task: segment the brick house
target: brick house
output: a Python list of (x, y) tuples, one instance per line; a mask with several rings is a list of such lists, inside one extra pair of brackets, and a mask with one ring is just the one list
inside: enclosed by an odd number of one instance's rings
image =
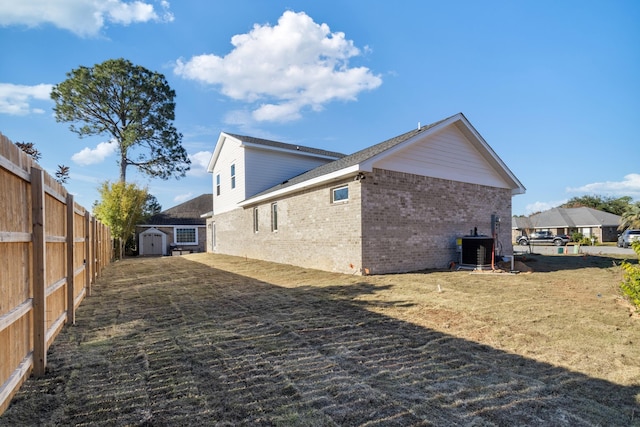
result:
[(204, 194), (154, 215), (144, 224), (136, 225), (136, 234), (138, 238), (139, 255), (168, 255), (195, 252), (204, 252), (206, 247), (206, 214), (211, 212), (213, 198), (212, 194)]
[[(446, 267), (458, 258), (456, 240), (476, 229), (481, 235), (492, 232), (492, 217), (511, 218), (511, 197), (525, 191), (524, 187), (463, 115), (460, 113), (430, 125), (421, 127), (349, 155), (221, 132), (208, 168), (213, 175), (213, 214), (207, 221), (207, 251), (352, 274), (384, 274)], [(496, 236), (502, 255), (510, 255), (512, 251), (510, 227), (497, 228)]]
[(621, 216), (588, 207), (580, 207), (578, 208), (554, 208), (525, 217), (514, 217), (512, 225), (514, 242), (519, 235), (526, 234), (536, 231), (550, 231), (556, 234), (562, 234), (571, 235), (577, 232), (588, 238), (594, 237), (599, 242), (616, 242), (619, 234), (618, 227), (622, 220)]

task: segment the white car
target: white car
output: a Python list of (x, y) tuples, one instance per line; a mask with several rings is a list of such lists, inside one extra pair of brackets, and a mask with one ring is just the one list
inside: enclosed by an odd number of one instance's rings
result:
[(631, 245), (632, 242), (636, 241), (640, 241), (640, 230), (636, 229), (626, 229), (618, 238), (617, 245), (618, 247), (627, 248)]

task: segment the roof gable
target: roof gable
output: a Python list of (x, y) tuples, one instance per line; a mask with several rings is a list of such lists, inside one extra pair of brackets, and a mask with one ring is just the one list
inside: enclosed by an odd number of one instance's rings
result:
[(265, 149), (274, 149), (280, 151), (285, 151), (295, 153), (297, 154), (304, 153), (322, 157), (333, 158), (337, 159), (345, 156), (345, 154), (316, 148), (293, 144), (291, 144), (275, 141), (247, 136), (228, 133), (226, 134), (233, 137), (245, 144)]
[[(455, 115), (423, 127), (415, 129), (324, 165), (297, 176), (252, 197), (242, 202), (240, 206), (260, 201), (264, 199), (311, 186), (342, 177), (356, 174), (360, 172), (371, 172), (376, 165), (381, 165), (402, 151), (422, 142), (427, 138), (451, 126), (469, 142), (469, 151), (478, 160), (482, 160), (487, 166), (486, 170), (493, 176), (493, 185), (500, 183), (500, 187), (511, 188), (513, 194), (521, 194), (525, 192), (525, 188), (480, 135), (471, 125), (461, 112)], [(425, 170), (423, 165), (419, 173), (424, 174)]]
[(427, 175), (431, 177), (485, 185), (501, 188), (510, 188), (509, 181), (499, 174), (498, 170), (464, 134), (455, 125), (442, 128), (435, 132), (424, 135), (417, 136), (411, 144), (403, 144), (379, 160), (372, 162), (372, 166), (376, 168), (420, 175)]

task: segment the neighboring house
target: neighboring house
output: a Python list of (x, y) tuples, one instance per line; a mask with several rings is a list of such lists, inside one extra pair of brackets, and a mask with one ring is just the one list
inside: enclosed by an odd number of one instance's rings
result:
[(512, 223), (513, 227), (512, 239), (515, 241), (516, 237), (522, 234), (527, 234), (534, 231), (545, 230), (551, 231), (555, 234), (564, 234), (571, 235), (577, 231), (586, 237), (595, 237), (598, 242), (613, 242), (617, 241), (618, 232), (617, 228), (621, 220), (621, 216), (591, 208), (581, 207), (579, 208), (555, 208), (526, 217), (513, 217)]
[[(209, 251), (338, 272), (357, 274), (380, 274), (446, 267), (458, 258), (456, 239), (477, 230), (479, 234), (492, 234), (492, 217), (511, 218), (512, 195), (524, 193), (524, 187), (461, 113), (430, 125), (418, 128), (347, 156), (331, 152), (221, 132), (208, 168), (213, 175), (213, 215), (207, 219), (207, 243)], [(497, 227), (496, 234), (502, 256), (512, 254), (511, 235), (509, 227)]]
[(204, 194), (200, 196), (154, 215), (146, 223), (135, 226), (138, 237), (139, 249), (139, 255), (168, 255), (195, 252), (204, 252), (206, 248), (206, 214), (211, 212), (213, 203), (213, 194)]

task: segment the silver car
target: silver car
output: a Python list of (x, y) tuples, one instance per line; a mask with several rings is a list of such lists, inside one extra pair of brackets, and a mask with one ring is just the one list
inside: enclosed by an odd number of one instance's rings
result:
[(617, 247), (628, 248), (632, 242), (636, 241), (640, 241), (640, 230), (636, 229), (628, 229), (618, 236)]

